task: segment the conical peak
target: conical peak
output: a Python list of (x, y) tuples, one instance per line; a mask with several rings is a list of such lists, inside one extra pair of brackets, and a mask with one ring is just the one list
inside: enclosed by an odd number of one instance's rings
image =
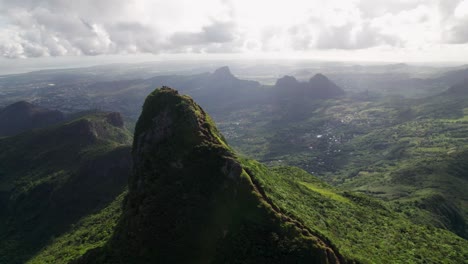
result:
[(311, 82), (317, 81), (320, 82), (329, 82), (329, 79), (324, 75), (320, 73), (319, 73), (315, 75), (308, 81)]
[(213, 76), (218, 77), (234, 77), (231, 72), (228, 66), (224, 66), (217, 69), (213, 72)]
[(284, 86), (297, 85), (299, 83), (295, 77), (287, 75), (286, 75), (281, 78), (277, 80), (275, 86), (283, 87)]
[(169, 141), (177, 143), (172, 146), (173, 153), (177, 155), (188, 149), (204, 142), (208, 144), (221, 145), (225, 145), (225, 143), (213, 122), (203, 109), (188, 96), (179, 94), (178, 91), (168, 87), (157, 89), (148, 96), (144, 104), (142, 113), (136, 126), (134, 140), (134, 148), (138, 153), (147, 149)]

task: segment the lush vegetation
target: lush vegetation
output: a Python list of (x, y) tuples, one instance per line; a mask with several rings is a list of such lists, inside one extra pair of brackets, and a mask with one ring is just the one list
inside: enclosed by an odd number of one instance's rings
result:
[(440, 95), (424, 99), (378, 98), (371, 99), (362, 97), (322, 101), (311, 101), (306, 104), (290, 104), (279, 107), (258, 106), (217, 117), (229, 143), (236, 149), (248, 156), (252, 157), (271, 165), (292, 165), (300, 167), (333, 185), (349, 190), (368, 194), (386, 201), (390, 201), (395, 209), (412, 218), (414, 222), (446, 228), (467, 239), (468, 205), (468, 191), (466, 159), (468, 151), (468, 102), (466, 95), (445, 93)]
[(404, 215), (394, 211), (391, 205), (372, 199), (365, 195), (333, 188), (304, 171), (297, 168), (285, 167), (268, 168), (255, 161), (238, 158), (228, 147), (204, 112), (187, 97), (178, 95), (171, 89), (162, 89), (151, 94), (146, 101), (143, 113), (137, 125), (133, 153), (137, 161), (124, 214), (114, 236), (104, 247), (87, 253), (78, 263), (124, 263), (128, 261), (142, 263), (156, 259), (164, 262), (221, 263), (278, 263), (312, 261), (332, 261), (374, 263), (460, 263), (468, 258), (467, 241), (446, 230), (429, 225), (416, 224)]
[(45, 247), (32, 258), (25, 263), (30, 264), (42, 264), (46, 263), (65, 264), (79, 257), (91, 249), (99, 247), (104, 245), (112, 235), (118, 220), (122, 212), (122, 202), (127, 192), (125, 192), (120, 195), (108, 206), (98, 212), (85, 217), (72, 225), (71, 230), (54, 239)]
[(254, 185), (252, 178), (224, 141), (214, 125), (204, 111), (188, 97), (179, 95), (174, 90), (163, 88), (157, 90), (148, 97), (137, 125), (133, 149), (134, 161), (134, 174), (130, 180), (129, 192), (124, 208), (124, 212), (112, 239), (102, 248), (91, 251), (80, 259), (77, 263), (146, 263), (156, 261), (163, 263), (284, 263), (321, 262), (339, 258), (338, 253), (329, 248), (326, 243), (293, 221), (274, 209), (271, 204)]
[(407, 218), (395, 212), (387, 205), (364, 195), (332, 188), (301, 169), (288, 167), (277, 167), (269, 169), (257, 162), (247, 161), (250, 169), (256, 172), (256, 178), (269, 197), (286, 213), (298, 219), (309, 228), (327, 238), (334, 243), (345, 257), (364, 263), (462, 263), (468, 258), (467, 241), (446, 230), (435, 228), (431, 226), (415, 225)]
[(130, 150), (131, 134), (118, 122), (120, 117), (112, 113), (98, 113), (78, 118), (70, 122), (39, 130), (33, 130), (14, 136), (0, 139), (0, 204), (2, 208), (0, 215), (0, 263), (23, 263), (44, 247), (50, 244), (54, 239), (71, 230), (73, 225), (83, 218), (99, 211), (110, 203), (124, 190), (131, 167)]
[(468, 101), (458, 93), (455, 97), (448, 93), (424, 100), (393, 98), (345, 98), (322, 101), (302, 101), (298, 103), (288, 97), (279, 105), (261, 104), (217, 116), (230, 144), (248, 156), (257, 158), (270, 166), (237, 155), (219, 132), (211, 118), (192, 99), (169, 88), (162, 88), (149, 95), (135, 129), (133, 144), (134, 175), (130, 178), (128, 195), (124, 191), (131, 168), (130, 145), (132, 137), (116, 114), (98, 113), (85, 116), (61, 125), (0, 139), (0, 207), (7, 208), (0, 213), (0, 263), (113, 263), (147, 263), (155, 260), (165, 263), (264, 263), (343, 262), (380, 263), (463, 263), (468, 259), (467, 218)]

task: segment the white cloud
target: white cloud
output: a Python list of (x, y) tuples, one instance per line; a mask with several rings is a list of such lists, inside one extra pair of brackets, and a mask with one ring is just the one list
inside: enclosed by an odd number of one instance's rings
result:
[(441, 3), (441, 8), (442, 40), (447, 43), (458, 44), (464, 44), (468, 43), (468, 0), (447, 0), (447, 2)]
[(465, 1), (460, 2), (457, 6), (454, 11), (454, 14), (456, 18), (463, 18), (468, 16), (468, 0), (463, 0)]
[(158, 54), (175, 53), (214, 53), (283, 52), (331, 50), (366, 50), (380, 47), (398, 49), (432, 49), (445, 43), (468, 43), (468, 0), (346, 0), (290, 0), (286, 1), (266, 0), (122, 0), (82, 0), (78, 1), (60, 0), (0, 0), (0, 57), (29, 57), (79, 55), (150, 53)]

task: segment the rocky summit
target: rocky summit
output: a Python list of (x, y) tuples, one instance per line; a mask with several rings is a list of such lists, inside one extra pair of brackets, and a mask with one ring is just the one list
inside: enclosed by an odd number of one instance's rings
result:
[(164, 87), (154, 91), (147, 98), (140, 118), (137, 123), (133, 147), (134, 170), (129, 185), (129, 193), (122, 218), (113, 238), (106, 247), (92, 251), (79, 260), (78, 263), (273, 263), (341, 263), (346, 262), (328, 242), (319, 238), (298, 221), (286, 215), (268, 198), (260, 185), (256, 184), (255, 174), (247, 168), (226, 143), (208, 115), (191, 98), (181, 95), (175, 90)]
[(295, 77), (287, 75), (277, 80), (273, 89), (277, 95), (281, 98), (288, 98), (296, 100), (308, 100), (327, 99), (336, 98), (344, 95), (345, 93), (343, 89), (331, 81), (324, 75), (319, 73), (310, 78), (308, 82), (299, 82)]
[[(207, 113), (189, 97), (167, 87), (163, 87), (152, 92), (145, 101), (141, 115), (136, 125), (132, 150), (134, 167), (120, 217), (108, 240), (101, 240), (103, 246), (94, 246), (83, 255), (77, 254), (72, 263), (214, 263), (442, 263), (448, 255), (451, 263), (462, 263), (467, 256), (466, 241), (447, 230), (417, 224), (384, 203), (361, 194), (334, 188), (301, 169), (287, 166), (269, 167), (236, 154), (220, 133)], [(82, 237), (93, 236), (93, 231), (83, 230)], [(104, 224), (95, 224), (102, 229), (109, 230)]]

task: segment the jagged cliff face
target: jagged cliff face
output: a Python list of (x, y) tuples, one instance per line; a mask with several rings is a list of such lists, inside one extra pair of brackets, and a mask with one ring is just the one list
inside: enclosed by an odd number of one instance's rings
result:
[(133, 175), (129, 183), (129, 194), (124, 208), (125, 212), (122, 218), (112, 241), (103, 249), (89, 253), (82, 258), (78, 263), (280, 263), (334, 263), (345, 262), (329, 244), (315, 236), (295, 220), (281, 213), (279, 209), (268, 200), (260, 186), (255, 184), (255, 176), (242, 163), (228, 146), (206, 113), (188, 97), (179, 95), (176, 91), (168, 88), (155, 90), (147, 99), (136, 127), (133, 149), (134, 167)]

